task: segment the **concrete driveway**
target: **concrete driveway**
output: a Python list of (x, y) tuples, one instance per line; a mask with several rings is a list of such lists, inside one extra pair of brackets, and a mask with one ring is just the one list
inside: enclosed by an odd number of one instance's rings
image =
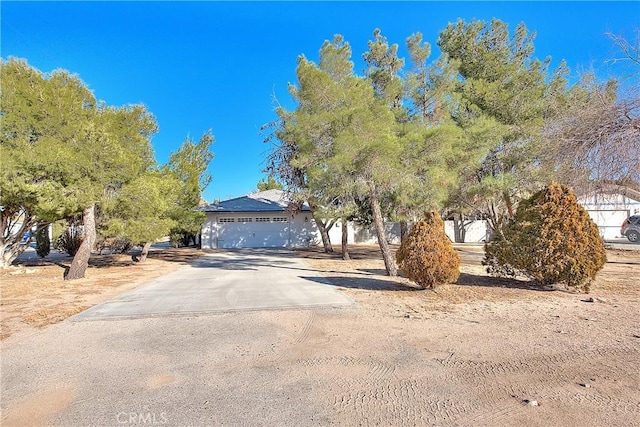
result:
[(200, 426), (227, 425), (326, 425), (330, 408), (318, 403), (309, 379), (291, 374), (286, 361), (295, 345), (302, 345), (316, 317), (342, 311), (341, 307), (355, 307), (353, 302), (334, 287), (312, 279), (321, 276), (289, 252), (274, 250), (241, 250), (207, 255), (196, 263), (88, 310), (72, 318), (26, 336), (10, 338), (2, 343), (0, 408), (1, 426), (110, 426), (133, 425)]
[(244, 249), (209, 254), (191, 265), (87, 310), (71, 319), (76, 321), (112, 318), (127, 318), (247, 310), (254, 310), (327, 306), (344, 306), (353, 304), (352, 300), (332, 286), (326, 286), (307, 279), (317, 273), (288, 251), (273, 249)]

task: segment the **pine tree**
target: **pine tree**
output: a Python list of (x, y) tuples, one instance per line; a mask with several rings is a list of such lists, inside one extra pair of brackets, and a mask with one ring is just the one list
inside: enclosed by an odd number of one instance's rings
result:
[(41, 227), (36, 234), (36, 252), (39, 257), (43, 258), (50, 254), (51, 242), (49, 236), (49, 227)]

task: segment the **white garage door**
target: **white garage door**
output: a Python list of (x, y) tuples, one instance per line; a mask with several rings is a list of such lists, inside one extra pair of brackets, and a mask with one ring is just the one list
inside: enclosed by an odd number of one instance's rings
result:
[(288, 246), (290, 240), (289, 233), (289, 222), (288, 217), (284, 216), (266, 216), (228, 217), (221, 217), (217, 219), (217, 248), (249, 248), (272, 247), (284, 247)]
[(620, 236), (620, 229), (621, 225), (629, 215), (629, 210), (589, 210), (588, 213), (599, 228), (601, 236), (605, 239), (612, 239)]

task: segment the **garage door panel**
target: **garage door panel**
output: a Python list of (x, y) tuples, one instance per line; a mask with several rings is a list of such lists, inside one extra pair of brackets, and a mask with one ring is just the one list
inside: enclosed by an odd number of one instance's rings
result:
[(288, 240), (288, 228), (287, 224), (269, 224), (269, 226), (264, 226), (257, 230), (252, 235), (253, 247), (282, 247), (287, 246)]
[(244, 222), (240, 222), (235, 218), (233, 222), (228, 218), (224, 221), (219, 221), (217, 225), (218, 231), (217, 235), (218, 237), (217, 248), (250, 248), (273, 247), (287, 247), (289, 240), (289, 224), (286, 218), (278, 217), (258, 217), (244, 218)]

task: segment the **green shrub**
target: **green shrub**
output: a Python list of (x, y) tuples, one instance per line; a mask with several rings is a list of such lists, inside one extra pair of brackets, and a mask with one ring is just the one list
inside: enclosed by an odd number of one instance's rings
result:
[(97, 237), (95, 246), (100, 253), (106, 250), (110, 251), (112, 253), (116, 253), (123, 254), (127, 252), (131, 249), (132, 245), (130, 239), (121, 235), (116, 236), (107, 238), (101, 235)]
[(494, 240), (485, 245), (485, 258), (483, 262), (490, 274), (505, 276), (523, 275), (544, 286), (560, 283), (587, 291), (596, 274), (606, 263), (604, 244), (596, 224), (592, 221), (587, 212), (578, 202), (572, 190), (556, 183), (552, 183), (528, 199), (521, 202), (514, 217), (505, 224), (502, 229), (495, 233)]
[(36, 252), (39, 257), (43, 258), (47, 256), (50, 252), (51, 242), (49, 236), (49, 231), (48, 226), (39, 230), (36, 234)]
[(408, 278), (423, 288), (433, 288), (440, 284), (456, 282), (459, 276), (459, 257), (451, 242), (445, 233), (443, 220), (437, 212), (431, 212), (426, 215), (425, 219), (415, 224), (402, 242), (400, 247), (396, 254), (396, 259), (399, 267)]
[(71, 226), (66, 229), (56, 240), (54, 247), (61, 252), (65, 252), (71, 256), (75, 256), (83, 240), (83, 236), (80, 228), (75, 226)]

